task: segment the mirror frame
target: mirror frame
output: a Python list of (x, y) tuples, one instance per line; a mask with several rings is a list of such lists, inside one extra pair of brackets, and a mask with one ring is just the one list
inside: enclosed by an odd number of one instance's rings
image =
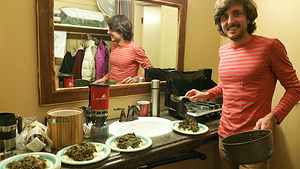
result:
[[(55, 84), (55, 76), (54, 47), (54, 23), (53, 16), (54, 0), (36, 0), (37, 26), (37, 36), (38, 58), (38, 72), (39, 102), (41, 106), (44, 105), (72, 102), (77, 102), (85, 100), (88, 100), (89, 94), (88, 95), (89, 88), (87, 87), (66, 88), (60, 89), (56, 89)], [(138, 0), (142, 1), (156, 4), (169, 6), (178, 8), (179, 16), (179, 28), (178, 47), (177, 70), (183, 70), (184, 66), (183, 62), (184, 60), (185, 38), (186, 27), (187, 5), (187, 0)], [(147, 82), (143, 83), (126, 84), (110, 86), (110, 97), (114, 97), (147, 93), (150, 93), (151, 82)]]

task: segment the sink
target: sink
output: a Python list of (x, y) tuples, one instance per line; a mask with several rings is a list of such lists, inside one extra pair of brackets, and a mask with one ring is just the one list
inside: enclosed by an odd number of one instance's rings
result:
[(139, 117), (138, 120), (131, 121), (127, 122), (121, 122), (117, 121), (109, 125), (109, 133), (113, 135), (123, 135), (125, 134), (134, 132), (136, 134), (141, 135), (145, 135), (149, 137), (153, 137), (163, 135), (168, 133), (172, 131), (171, 126), (171, 122), (170, 120), (158, 117)]

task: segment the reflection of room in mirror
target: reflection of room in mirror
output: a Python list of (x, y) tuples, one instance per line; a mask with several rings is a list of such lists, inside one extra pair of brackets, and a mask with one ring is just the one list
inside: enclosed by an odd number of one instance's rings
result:
[[(178, 33), (179, 29), (178, 16), (178, 8), (155, 4), (134, 0), (134, 11), (133, 30), (134, 32), (133, 41), (140, 45), (145, 51), (146, 55), (149, 59), (154, 67), (165, 68), (177, 68), (178, 46)], [(65, 57), (68, 51), (73, 58), (75, 56), (79, 49), (85, 49), (86, 47), (85, 43), (89, 40), (93, 40), (97, 44), (92, 47), (92, 51), (94, 52), (101, 38), (103, 31), (97, 35), (97, 28), (90, 28), (80, 25), (82, 27), (86, 28), (87, 30), (80, 32), (76, 30), (76, 25), (73, 30), (71, 29), (66, 29), (65, 33), (67, 33), (65, 44), (62, 44), (64, 40), (55, 40), (55, 53), (61, 53), (59, 54), (55, 54), (55, 58), (56, 88), (60, 88), (58, 75), (60, 74), (60, 70), (62, 66), (64, 57)], [(54, 0), (54, 16), (56, 17), (62, 13), (60, 9), (68, 7), (71, 8), (76, 8), (76, 11), (87, 10), (92, 16), (95, 12), (101, 13), (95, 0), (71, 0), (67, 1), (63, 0)], [(57, 25), (61, 25), (61, 23), (55, 23), (55, 34), (59, 31), (61, 31)], [(107, 48), (110, 49), (110, 40), (106, 40)], [(108, 16), (104, 15), (105, 26), (107, 24)], [(96, 79), (89, 78), (82, 78), (83, 80), (92, 81)], [(144, 70), (140, 67), (139, 74)], [(66, 18), (70, 20), (71, 14)], [(62, 22), (59, 18), (58, 22)], [(85, 85), (88, 83), (83, 83), (81, 84)], [(95, 22), (90, 23), (95, 25)], [(62, 52), (62, 47), (65, 50)], [(90, 37), (86, 35), (92, 35)], [(62, 43), (59, 45), (56, 43)], [(77, 87), (76, 83), (74, 87)], [(79, 23), (76, 19), (75, 21)]]
[[(51, 0), (47, 1), (41, 0), (36, 0), (37, 24), (38, 52), (37, 60), (38, 58), (38, 71), (39, 77), (38, 81), (40, 101), (40, 105), (54, 104), (58, 103), (78, 101), (85, 100), (88, 95), (88, 87), (75, 88), (69, 89), (58, 89), (55, 84), (55, 78), (56, 72), (54, 71), (55, 67), (54, 60), (54, 43), (53, 45), (54, 30), (69, 31), (79, 33), (99, 33), (99, 31), (106, 34), (107, 29), (94, 29), (61, 25), (57, 25), (56, 21), (53, 25), (53, 17), (54, 11), (60, 2), (70, 2), (71, 5), (65, 5), (68, 6), (75, 6), (80, 8), (99, 11), (96, 4), (96, 0)], [(137, 0), (134, 2), (149, 2), (153, 4), (165, 5), (178, 8), (178, 13), (175, 15), (178, 16), (178, 34), (177, 43), (178, 49), (176, 49), (177, 53), (177, 64), (176, 69), (180, 70), (184, 70), (184, 66), (183, 61), (184, 61), (185, 41), (186, 34), (185, 30), (186, 26), (187, 8), (187, 4), (188, 0), (182, 0), (178, 1), (170, 0), (165, 0), (161, 1), (155, 0)], [(119, 85), (111, 87), (111, 96), (113, 97), (148, 93), (149, 84), (133, 84), (131, 85)], [(88, 4), (92, 4), (93, 2), (94, 6)], [(106, 35), (109, 39), (111, 37)], [(105, 21), (108, 19), (106, 16)], [(77, 6), (80, 4), (81, 2), (81, 6)]]
[(159, 5), (137, 1), (136, 0), (135, 6), (134, 35), (134, 41), (139, 44), (143, 47), (147, 55), (154, 67), (165, 68), (177, 68), (178, 30), (178, 8)]
[[(88, 81), (88, 82), (84, 83), (85, 82), (81, 81), (83, 86), (87, 85), (88, 83), (89, 82), (94, 81), (95, 75), (96, 75), (95, 68), (94, 64), (95, 66), (96, 52), (99, 44), (102, 41), (94, 38), (90, 38), (92, 39), (67, 39), (65, 45), (65, 54), (63, 58), (55, 57), (55, 69), (56, 75), (58, 75), (62, 73), (69, 73), (67, 72), (62, 72), (61, 69), (63, 65), (63, 61), (66, 60), (67, 55), (71, 55), (74, 60), (72, 69), (70, 73), (75, 74), (74, 78), (75, 82), (80, 82), (78, 79), (80, 79)], [(76, 68), (78, 57), (81, 57), (82, 61), (81, 63), (81, 67), (80, 71), (82, 68), (81, 76), (76, 76)], [(107, 46), (107, 50), (109, 50), (109, 47), (111, 42), (109, 41), (104, 41), (104, 42)], [(84, 71), (87, 67), (91, 72)], [(75, 88), (76, 87), (82, 86), (79, 84), (75, 84)], [(57, 85), (59, 84), (58, 79), (59, 81), (58, 76), (56, 76), (57, 80)]]
[[(74, 76), (75, 87), (80, 86), (84, 86), (95, 80), (96, 75), (95, 68), (96, 51), (98, 46), (106, 36), (107, 24), (104, 18), (105, 17), (97, 7), (96, 1), (92, 0), (79, 0), (75, 2), (59, 0), (54, 0), (54, 17), (61, 17), (55, 24), (54, 39), (55, 62), (56, 82), (56, 88), (64, 87), (64, 85), (60, 85), (65, 73), (66, 74), (73, 74)], [(105, 43), (108, 51), (110, 44), (109, 40), (103, 42)], [(76, 31), (66, 29), (62, 31), (57, 30), (64, 29), (63, 26), (72, 28)], [(89, 33), (82, 32), (75, 30), (79, 28), (82, 29)], [(104, 32), (97, 31), (97, 27), (103, 28)], [(108, 58), (106, 63), (108, 65)], [(65, 35), (64, 38), (61, 34)], [(90, 27), (96, 27), (94, 28), (88, 28)]]

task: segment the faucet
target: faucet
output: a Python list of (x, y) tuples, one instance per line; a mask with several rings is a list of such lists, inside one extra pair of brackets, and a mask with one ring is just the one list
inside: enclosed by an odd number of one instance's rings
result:
[(139, 119), (138, 118), (139, 113), (140, 115), (141, 110), (139, 106), (137, 105), (131, 105), (133, 106), (128, 106), (127, 121), (131, 121)]
[(125, 108), (113, 108), (113, 110), (121, 110), (120, 119), (119, 117), (119, 122), (123, 122), (126, 121)]
[(126, 118), (125, 112), (125, 108), (115, 108), (112, 110), (121, 110), (119, 122), (131, 121), (139, 119), (138, 118), (138, 116), (141, 111), (139, 106), (137, 105), (131, 105), (133, 106), (128, 106), (128, 111), (127, 116)]

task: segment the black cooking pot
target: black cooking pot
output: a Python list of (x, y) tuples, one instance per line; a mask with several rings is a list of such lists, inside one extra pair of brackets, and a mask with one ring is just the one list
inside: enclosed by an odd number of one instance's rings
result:
[(234, 134), (224, 138), (222, 141), (224, 147), (226, 152), (228, 155), (231, 161), (240, 164), (251, 164), (264, 161), (270, 158), (274, 152), (272, 136), (272, 131), (270, 130), (249, 130), (251, 131), (247, 131)]

